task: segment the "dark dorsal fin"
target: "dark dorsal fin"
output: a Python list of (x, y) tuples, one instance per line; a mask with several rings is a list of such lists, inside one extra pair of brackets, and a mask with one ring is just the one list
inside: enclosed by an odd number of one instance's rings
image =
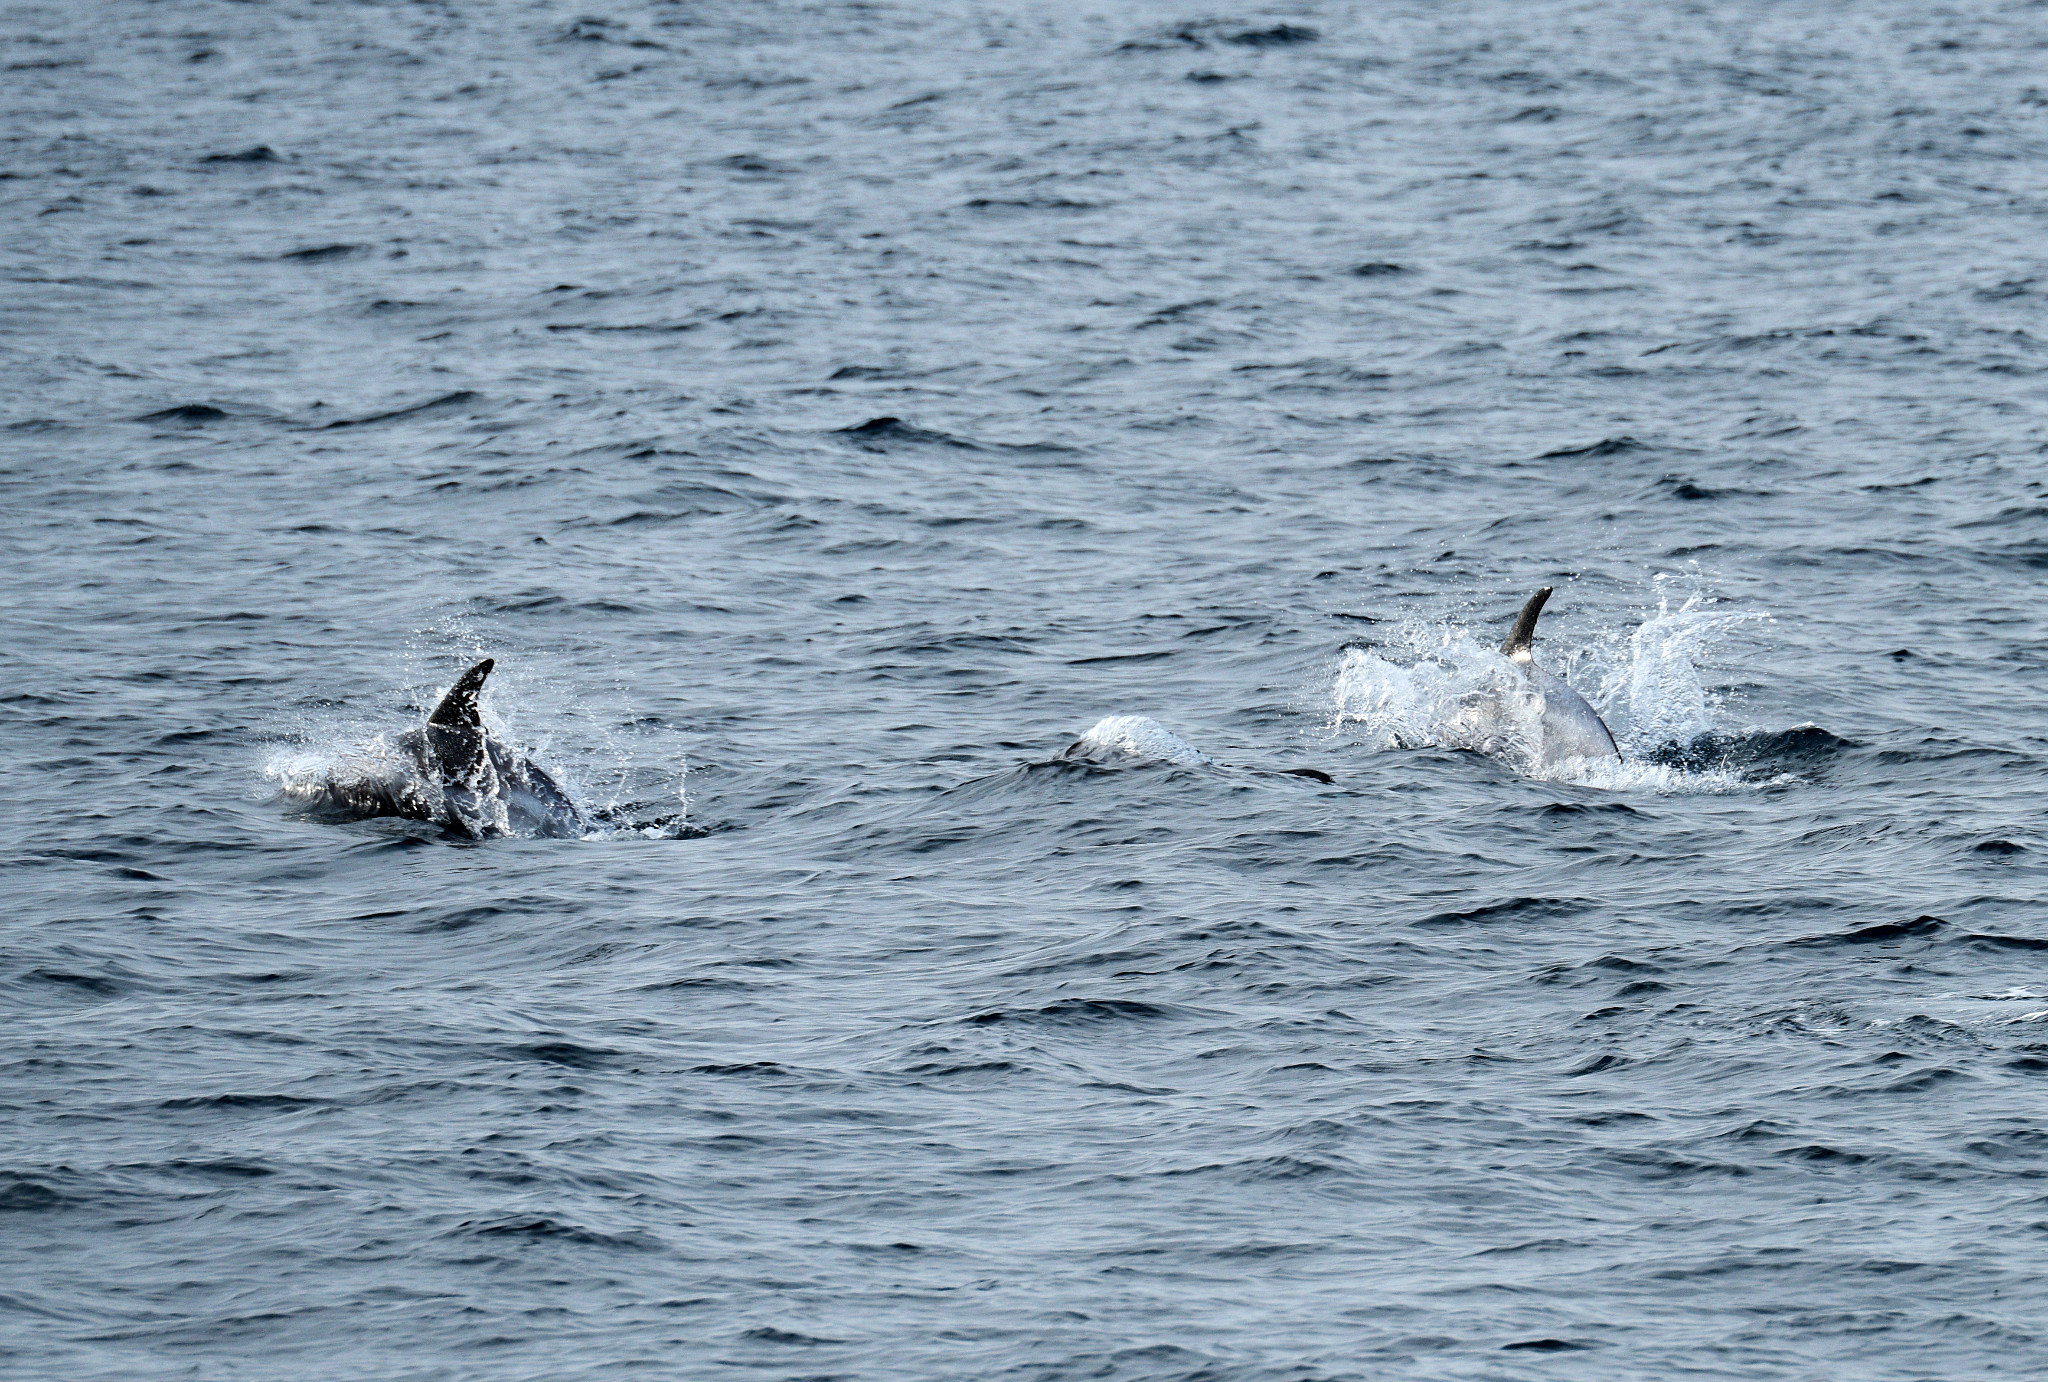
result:
[(1524, 605), (1510, 633), (1499, 650), (1513, 660), (1529, 657), (1537, 620), (1554, 588), (1546, 586), (1536, 591)]
[(486, 658), (476, 664), (461, 676), (432, 713), (428, 721), (429, 725), (481, 727), (478, 699), (483, 683), (494, 667), (494, 659)]

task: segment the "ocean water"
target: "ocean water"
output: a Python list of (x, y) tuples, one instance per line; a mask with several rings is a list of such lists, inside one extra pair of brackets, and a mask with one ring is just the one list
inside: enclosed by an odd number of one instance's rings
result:
[[(1171, 3), (16, 3), (0, 6), (0, 550), (10, 575), (0, 635), (0, 1375), (51, 1378), (1911, 1379), (2048, 1375), (2048, 921), (2044, 885), (2048, 11), (2027, 4), (1300, 4), (1228, 11)], [(588, 838), (462, 840), (426, 823), (314, 819), (293, 792), (391, 744), (485, 654), (490, 723), (566, 783), (592, 821)], [(1536, 655), (1604, 712), (1625, 758), (1541, 770), (1514, 721), (1477, 736), (1458, 708), (1508, 675), (1494, 648), (1530, 590), (1551, 584)]]

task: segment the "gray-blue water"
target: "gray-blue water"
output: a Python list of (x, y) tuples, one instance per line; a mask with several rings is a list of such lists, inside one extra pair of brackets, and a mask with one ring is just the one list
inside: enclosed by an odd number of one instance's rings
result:
[[(2048, 1375), (2048, 909), (2043, 908), (2048, 428), (2048, 10), (2024, 4), (1111, 4), (203, 3), (4, 6), (0, 86), (0, 694), (5, 910), (0, 933), (0, 1372), (11, 1378), (734, 1379), (1946, 1378)], [(315, 819), (292, 793), (408, 728), (482, 654), (492, 723), (573, 787), (592, 838), (460, 840), (427, 823)], [(1536, 651), (1605, 713), (1627, 760), (1553, 772), (1458, 727), (1515, 609), (1553, 583)]]

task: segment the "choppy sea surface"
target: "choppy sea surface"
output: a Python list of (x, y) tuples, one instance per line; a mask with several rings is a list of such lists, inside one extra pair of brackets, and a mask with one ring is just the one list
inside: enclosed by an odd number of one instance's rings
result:
[[(2048, 909), (2044, 909), (2048, 529), (2048, 10), (2025, 4), (1113, 4), (205, 3), (0, 6), (0, 759), (0, 1373), (12, 1378), (739, 1379), (1953, 1378), (2048, 1375)], [(463, 667), (490, 655), (489, 721), (567, 784), (593, 823), (588, 838), (460, 840), (427, 823), (315, 819), (293, 790), (415, 725)], [(1624, 760), (1544, 770), (1513, 737), (1472, 740), (1454, 712), (1507, 673), (1495, 648), (1528, 592), (1553, 584), (1536, 651), (1607, 716)]]

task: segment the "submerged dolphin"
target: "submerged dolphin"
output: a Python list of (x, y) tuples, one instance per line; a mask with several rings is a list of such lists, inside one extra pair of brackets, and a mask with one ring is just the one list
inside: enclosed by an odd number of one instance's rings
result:
[(475, 838), (519, 835), (574, 839), (589, 832), (582, 813), (547, 772), (488, 731), (482, 720), (477, 699), (495, 661), (486, 657), (461, 675), (422, 726), (398, 736), (393, 752), (376, 761), (354, 763), (293, 794), (314, 799), (309, 804), (316, 814), (345, 820), (390, 816), (437, 823), (457, 834)]
[(1516, 665), (1541, 700), (1540, 737), (1535, 753), (1538, 766), (1551, 767), (1568, 758), (1617, 759), (1621, 756), (1611, 733), (1592, 706), (1562, 680), (1534, 664), (1531, 647), (1537, 619), (1554, 588), (1546, 586), (1538, 590), (1526, 603), (1499, 651)]

